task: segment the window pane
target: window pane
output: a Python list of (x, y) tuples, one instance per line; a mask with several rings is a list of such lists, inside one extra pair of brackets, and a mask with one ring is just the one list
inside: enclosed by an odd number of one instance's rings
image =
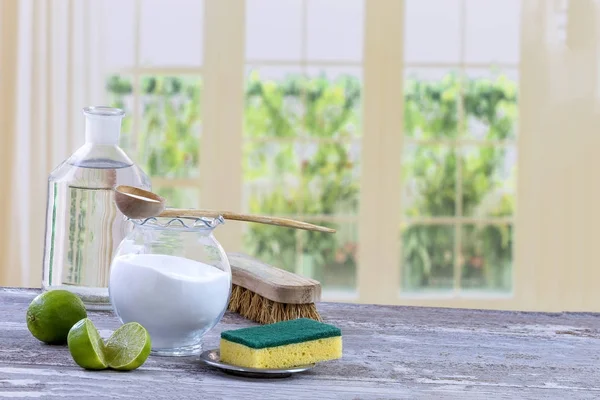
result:
[(249, 224), (244, 227), (245, 232), (244, 239), (245, 251), (266, 262), (283, 269), (318, 280), (321, 284), (324, 291), (343, 292), (353, 291), (356, 287), (357, 243), (357, 230), (355, 222), (336, 223), (305, 219), (306, 221), (336, 229), (336, 234), (330, 234), (298, 230), (260, 224)]
[(516, 152), (514, 146), (499, 146), (495, 147), (483, 146), (465, 146), (462, 150), (462, 193), (463, 215), (477, 217), (508, 217), (513, 215), (515, 206)]
[(456, 154), (453, 149), (442, 146), (410, 145), (405, 145), (402, 165), (403, 201), (403, 213), (405, 217), (455, 216), (456, 211)]
[(307, 136), (325, 139), (335, 139), (355, 137), (361, 135), (361, 91), (360, 68), (332, 68), (322, 69), (310, 68), (304, 73), (299, 69), (269, 67), (271, 68), (251, 69), (247, 82), (245, 122), (245, 136), (250, 137), (274, 137), (278, 138), (300, 136)]
[(254, 60), (300, 60), (302, 48), (302, 0), (289, 0), (285, 1), (273, 0), (246, 0), (246, 58)]
[(302, 131), (304, 108), (301, 86), (305, 84), (305, 80), (302, 76), (300, 67), (295, 69), (271, 67), (258, 69), (249, 68), (246, 89), (246, 99), (244, 135), (248, 137), (258, 138), (263, 137), (288, 138), (300, 135)]
[(458, 136), (459, 122), (458, 102), (460, 98), (460, 76), (457, 72), (445, 69), (425, 68), (407, 69), (405, 75), (405, 102), (404, 123), (405, 135), (412, 138), (431, 140), (456, 138)]
[(491, 69), (467, 69), (465, 73), (464, 86), (464, 96), (463, 107), (467, 125), (465, 135), (470, 138), (481, 140), (500, 140), (515, 139), (518, 126), (518, 70), (495, 71)]
[(246, 208), (249, 212), (276, 215), (357, 215), (359, 202), (360, 142), (348, 144), (329, 142), (299, 143), (247, 142), (244, 148), (244, 178), (245, 188), (244, 192)]
[(102, 57), (100, 60), (108, 70), (120, 68), (132, 67), (135, 63), (135, 0), (122, 0), (117, 2), (113, 1), (104, 1), (94, 2), (94, 6), (99, 8), (99, 33), (100, 45), (102, 49)]
[(124, 110), (125, 112), (121, 127), (120, 145), (130, 157), (135, 158), (136, 154), (135, 145), (135, 138), (132, 131), (133, 113), (134, 106), (133, 89), (134, 82), (132, 77), (125, 75), (111, 75), (106, 81), (105, 86), (107, 94), (108, 102), (111, 107), (116, 107)]
[(334, 142), (317, 142), (302, 144), (301, 149), (301, 172), (302, 176), (301, 187), (296, 203), (299, 215), (357, 215), (359, 204), (359, 191), (360, 157), (361, 149), (360, 142), (356, 141), (350, 144), (346, 144)]
[(302, 232), (298, 230), (263, 224), (244, 224), (243, 228), (243, 240), (244, 252), (276, 267), (292, 272), (296, 272), (297, 265), (299, 258), (297, 248), (299, 241), (298, 236)]
[(186, 187), (160, 187), (155, 190), (157, 194), (165, 198), (168, 207), (179, 208), (200, 208), (200, 192), (198, 188)]
[(466, 0), (465, 43), (465, 61), (483, 63), (519, 63), (519, 41), (521, 18), (521, 0)]
[(460, 262), (462, 267), (461, 286), (463, 290), (473, 289), (510, 292), (512, 284), (512, 257), (513, 229), (511, 225), (465, 225), (462, 230), (462, 253), (460, 257)]
[(362, 136), (362, 105), (361, 101), (362, 89), (362, 69), (350, 67), (332, 67), (326, 68), (308, 67), (306, 73), (306, 77), (303, 85), (304, 119), (304, 131), (308, 136), (326, 139), (336, 139)]
[(336, 233), (332, 234), (308, 231), (303, 231), (301, 237), (301, 245), (302, 253), (299, 271), (302, 275), (310, 277), (319, 281), (324, 291), (340, 292), (356, 290), (356, 277), (358, 242), (358, 233), (356, 223), (335, 223), (319, 221), (308, 221), (316, 224), (336, 229)]
[(248, 212), (252, 213), (270, 215), (293, 215), (298, 213), (301, 200), (305, 197), (301, 187), (301, 156), (299, 146), (293, 143), (247, 142), (244, 146), (243, 164), (244, 182), (244, 203)]
[(403, 263), (401, 270), (401, 280), (403, 292), (425, 292), (430, 291), (434, 292), (452, 290), (454, 280), (454, 226), (436, 225), (411, 225), (401, 230)]
[(143, 76), (141, 80), (141, 93), (142, 119), (139, 128), (137, 153), (139, 159), (145, 162), (145, 170), (149, 175), (174, 178), (197, 177), (199, 172), (198, 167), (201, 124), (201, 118), (200, 102), (202, 82), (199, 78), (185, 77)]
[(307, 0), (307, 59), (312, 60), (362, 61), (363, 40), (364, 0)]
[(406, 0), (405, 13), (405, 59), (406, 63), (431, 62), (458, 63), (460, 59), (460, 48), (461, 44), (460, 33), (460, 0)]
[(203, 42), (203, 1), (193, 0), (171, 0), (167, 2), (160, 0), (145, 0), (141, 3), (140, 28), (140, 64), (146, 66), (200, 66), (202, 62)]

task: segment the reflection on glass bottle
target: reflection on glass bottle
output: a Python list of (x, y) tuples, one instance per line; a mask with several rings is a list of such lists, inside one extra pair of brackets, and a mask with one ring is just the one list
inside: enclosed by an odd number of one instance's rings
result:
[(83, 109), (86, 120), (86, 143), (53, 171), (49, 176), (43, 282), (42, 286), (44, 290), (59, 288), (69, 290), (79, 295), (89, 309), (110, 309), (108, 294), (109, 270), (114, 250), (131, 229), (131, 225), (118, 210), (114, 202), (114, 187), (122, 184), (140, 187), (151, 190), (150, 182), (146, 174), (136, 166), (118, 145), (122, 118), (124, 114), (122, 110), (105, 107), (90, 107)]

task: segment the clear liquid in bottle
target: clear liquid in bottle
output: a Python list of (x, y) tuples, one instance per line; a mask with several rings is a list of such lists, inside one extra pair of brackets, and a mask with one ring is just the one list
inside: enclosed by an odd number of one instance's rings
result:
[(141, 169), (135, 165), (118, 145), (118, 139), (123, 112), (118, 109), (95, 107), (85, 109), (86, 121), (86, 143), (53, 171), (48, 180), (48, 192), (46, 230), (42, 289), (46, 290), (57, 289), (68, 290), (80, 296), (88, 309), (105, 310), (111, 309), (108, 292), (108, 282), (113, 253), (132, 227), (114, 203), (114, 187), (123, 184), (151, 190), (149, 179)]

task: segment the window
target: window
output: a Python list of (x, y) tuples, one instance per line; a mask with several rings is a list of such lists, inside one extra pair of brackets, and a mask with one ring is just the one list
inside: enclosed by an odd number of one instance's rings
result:
[(401, 296), (461, 295), (473, 291), (512, 293), (512, 251), (514, 227), (517, 117), (520, 1), (408, 1), (406, 5), (404, 105), (404, 151), (402, 156), (401, 271)]
[[(378, 40), (405, 50), (394, 79), (403, 90), (389, 96), (402, 96), (404, 128), (379, 134), (365, 129), (364, 119), (380, 118), (365, 108), (365, 83), (365, 61), (381, 69), (386, 51), (365, 56), (367, 13), (396, 10), (388, 4), (371, 5), (361, 0), (295, 0), (283, 3), (273, 0), (247, 0), (244, 7), (179, 0), (175, 3), (129, 1), (123, 4), (118, 20), (106, 5), (103, 23), (106, 87), (111, 104), (125, 108), (130, 116), (124, 127), (123, 145), (152, 177), (154, 189), (168, 199), (170, 206), (191, 207), (228, 203), (246, 212), (290, 217), (337, 228), (336, 236), (248, 223), (222, 235), (241, 249), (276, 266), (318, 279), (323, 285), (325, 300), (370, 299), (378, 289), (387, 303), (414, 297), (447, 297), (475, 291), (505, 295), (512, 292), (512, 256), (519, 47), (519, 2), (455, 0), (444, 2), (405, 1), (402, 31)], [(377, 228), (364, 222), (370, 218), (360, 207), (383, 208), (385, 200), (361, 191), (366, 179), (378, 173), (377, 166), (364, 162), (376, 154), (397, 158), (398, 178), (381, 191), (396, 190), (401, 194), (398, 218), (388, 218)], [(379, 252), (396, 266), (395, 293), (381, 287), (372, 275), (385, 274), (385, 267), (366, 267), (371, 253)], [(243, 15), (244, 25), (241, 32), (204, 24), (211, 7)], [(208, 160), (224, 132), (212, 110), (227, 109), (229, 119), (241, 121), (241, 132), (228, 132), (228, 151)], [(375, 229), (398, 238), (398, 245), (381, 250), (359, 246), (360, 238), (374, 234)], [(212, 42), (234, 54), (238, 46), (244, 52), (243, 65), (230, 58), (227, 71), (210, 54)], [(243, 116), (229, 109), (228, 99), (217, 94), (223, 84), (243, 95)], [(227, 182), (229, 196), (205, 185), (214, 181)], [(385, 83), (369, 90), (374, 99), (389, 90)], [(387, 150), (384, 135), (402, 136)], [(243, 75), (243, 85), (235, 87), (236, 70)], [(211, 117), (216, 125), (207, 130), (204, 119)], [(204, 84), (214, 84), (210, 95)]]
[(125, 109), (127, 113), (122, 131), (122, 145), (128, 154), (137, 161), (152, 179), (153, 189), (167, 199), (171, 207), (198, 208), (201, 203), (200, 166), (202, 122), (202, 98), (203, 22), (204, 6), (202, 1), (180, 0), (167, 3), (154, 0), (141, 2), (129, 0), (119, 4), (119, 13), (114, 13), (114, 4), (109, 2), (101, 3), (101, 46), (105, 53), (103, 69), (106, 77), (105, 87), (110, 105)]
[[(358, 243), (357, 238), (360, 182), (361, 130), (362, 52), (363, 0), (304, 0), (285, 2), (273, 0), (248, 0), (246, 8), (246, 74), (243, 151), (244, 209), (251, 213), (285, 216), (336, 228), (336, 235), (284, 229), (262, 225), (247, 225), (244, 234), (244, 245), (246, 251), (279, 267), (319, 279), (328, 298), (355, 296)], [(329, 23), (336, 20), (335, 29)]]

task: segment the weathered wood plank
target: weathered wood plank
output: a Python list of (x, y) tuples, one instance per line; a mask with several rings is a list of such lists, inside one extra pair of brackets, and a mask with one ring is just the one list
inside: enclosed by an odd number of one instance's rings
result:
[[(233, 377), (203, 365), (195, 358), (152, 357), (138, 370), (127, 373), (109, 371), (93, 372), (85, 371), (75, 365), (66, 347), (44, 345), (30, 335), (25, 324), (25, 310), (37, 290), (0, 289), (0, 397), (85, 398), (150, 398), (161, 399), (192, 398), (255, 398), (259, 395), (266, 399), (295, 398), (347, 399), (450, 398), (590, 399), (600, 396), (600, 315), (568, 313), (552, 314), (335, 304), (320, 304), (319, 309), (325, 320), (340, 327), (343, 333), (344, 359), (322, 364), (306, 373), (285, 380), (256, 380)], [(252, 325), (238, 315), (226, 314), (222, 322), (206, 336), (205, 347), (217, 347), (220, 330)], [(112, 313), (92, 312), (90, 316), (105, 337), (118, 327), (118, 322)]]

